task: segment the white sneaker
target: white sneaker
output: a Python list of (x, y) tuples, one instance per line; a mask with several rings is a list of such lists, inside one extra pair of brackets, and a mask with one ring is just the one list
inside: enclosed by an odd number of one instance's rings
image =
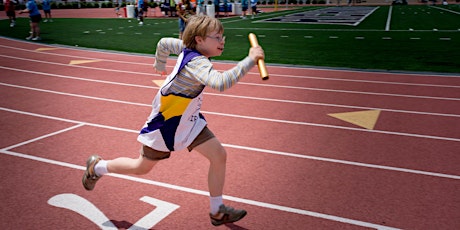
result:
[(140, 20), (139, 25), (143, 25), (143, 22), (141, 21)]
[(34, 41), (38, 41), (42, 39), (39, 37), (35, 37), (31, 39)]
[(46, 22), (45, 23), (49, 21), (46, 19), (42, 22)]
[(32, 38), (32, 36), (27, 37), (24, 39), (28, 40), (31, 40)]

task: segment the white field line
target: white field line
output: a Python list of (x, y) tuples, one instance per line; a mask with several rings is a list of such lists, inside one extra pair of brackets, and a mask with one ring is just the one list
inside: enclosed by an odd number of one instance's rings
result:
[(353, 24), (353, 26), (357, 26), (358, 25), (373, 13), (381, 7), (379, 6), (375, 7), (374, 8), (374, 9), (366, 14), (363, 18), (362, 16), (358, 21)]
[(446, 11), (454, 14), (459, 14), (460, 16), (460, 12), (458, 12), (447, 9), (435, 6), (430, 6), (429, 4), (429, 7), (434, 8), (440, 10)]
[(391, 20), (392, 16), (392, 11), (393, 7), (391, 6), (390, 6), (387, 18), (386, 26), (385, 27), (385, 31), (389, 31), (390, 29)]
[[(274, 12), (270, 12), (266, 14), (257, 16), (257, 19), (270, 18), (275, 17), (279, 15), (289, 15), (294, 14), (299, 12), (303, 12), (306, 10), (300, 9), (296, 10), (284, 11)], [(246, 19), (242, 19), (238, 17), (233, 20), (231, 19), (223, 21), (222, 20), (222, 24), (226, 24), (235, 22), (244, 21), (242, 20), (249, 21)], [(256, 23), (255, 21), (254, 23)]]

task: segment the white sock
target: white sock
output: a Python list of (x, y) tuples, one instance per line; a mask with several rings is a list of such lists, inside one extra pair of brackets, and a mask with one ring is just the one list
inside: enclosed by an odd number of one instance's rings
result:
[(101, 160), (96, 164), (94, 169), (97, 176), (102, 176), (108, 173), (107, 165), (107, 161), (105, 160)]
[(220, 205), (224, 204), (223, 203), (223, 199), (222, 196), (218, 196), (216, 197), (210, 197), (210, 205), (211, 211), (209, 212), (213, 215), (217, 214), (219, 210)]

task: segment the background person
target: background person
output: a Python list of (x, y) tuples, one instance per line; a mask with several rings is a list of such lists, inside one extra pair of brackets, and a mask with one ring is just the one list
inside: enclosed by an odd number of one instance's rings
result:
[(137, 17), (139, 21), (139, 25), (143, 25), (144, 23), (144, 0), (137, 0)]
[(189, 18), (194, 14), (192, 7), (189, 0), (182, 0), (182, 2), (178, 4), (177, 5), (176, 9), (178, 17), (179, 31), (179, 39), (182, 39), (182, 36), (183, 32), (185, 29), (188, 19)]
[(257, 6), (258, 0), (250, 0), (251, 2), (251, 19), (254, 19), (257, 14)]
[(248, 8), (248, 0), (243, 0), (241, 1), (242, 7), (242, 16), (239, 16), (243, 19), (246, 19), (246, 16)]
[(26, 37), (26, 40), (32, 40), (34, 41), (41, 40), (40, 33), (40, 28), (39, 24), (42, 18), (37, 6), (34, 0), (28, 0), (26, 4), (26, 9), (20, 11), (19, 14), (25, 13), (29, 13), (30, 21), (30, 31), (31, 33), (29, 37)]
[(16, 11), (15, 13), (16, 2), (12, 0), (5, 0), (4, 5), (7, 17), (9, 18), (10, 22), (10, 27), (14, 27), (16, 23)]
[(45, 17), (44, 22), (53, 22), (51, 15), (51, 1), (49, 0), (43, 0), (42, 5), (42, 6), (44, 13)]

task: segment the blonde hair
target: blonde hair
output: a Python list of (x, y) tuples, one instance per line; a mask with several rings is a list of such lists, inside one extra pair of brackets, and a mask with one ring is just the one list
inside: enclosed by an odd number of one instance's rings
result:
[(205, 37), (210, 33), (214, 31), (218, 33), (223, 33), (224, 29), (222, 24), (220, 20), (204, 15), (194, 15), (188, 19), (188, 22), (182, 36), (183, 43), (187, 48), (192, 49), (196, 49), (197, 44), (195, 38), (196, 36)]

